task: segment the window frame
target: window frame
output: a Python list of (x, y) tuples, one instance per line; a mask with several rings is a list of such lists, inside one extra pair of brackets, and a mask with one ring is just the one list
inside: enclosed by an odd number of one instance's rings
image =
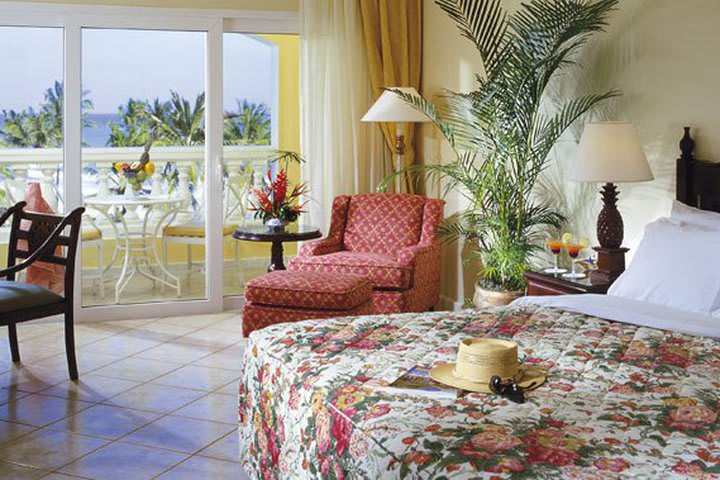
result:
[[(223, 145), (223, 33), (263, 34), (299, 34), (299, 12), (200, 9), (50, 4), (21, 2), (0, 2), (0, 24), (4, 26), (33, 27), (59, 27), (64, 29), (64, 136), (63, 157), (65, 204), (68, 211), (82, 204), (81, 189), (82, 175), (81, 120), (80, 103), (81, 99), (82, 28), (102, 28), (206, 31), (205, 89), (206, 93), (206, 141), (205, 148), (206, 190), (205, 208), (206, 228), (206, 299), (152, 303), (153, 315), (187, 315), (222, 311), (224, 307), (237, 307), (239, 303), (236, 298), (223, 299), (222, 278), (223, 247), (222, 240), (222, 209), (208, 208), (222, 203)], [(75, 277), (75, 315), (79, 320), (92, 321), (148, 317), (148, 304), (81, 307), (81, 274)], [(272, 137), (270, 149), (277, 146), (279, 122), (271, 118)], [(273, 105), (271, 115), (278, 116), (277, 106)], [(80, 254), (77, 260), (77, 271), (81, 271)], [(276, 89), (275, 101), (277, 104), (279, 93)]]

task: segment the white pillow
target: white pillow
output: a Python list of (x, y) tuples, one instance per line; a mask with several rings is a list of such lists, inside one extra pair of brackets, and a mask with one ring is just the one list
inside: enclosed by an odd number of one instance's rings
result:
[(720, 213), (699, 209), (685, 204), (677, 200), (674, 200), (670, 216), (670, 219), (684, 222), (689, 224), (705, 226), (706, 227), (720, 230)]
[(709, 229), (705, 227), (663, 218), (646, 225), (644, 236), (637, 249), (633, 261), (608, 290), (608, 295), (638, 300), (682, 310), (708, 314), (720, 307), (720, 255), (716, 255), (720, 248), (720, 231)]

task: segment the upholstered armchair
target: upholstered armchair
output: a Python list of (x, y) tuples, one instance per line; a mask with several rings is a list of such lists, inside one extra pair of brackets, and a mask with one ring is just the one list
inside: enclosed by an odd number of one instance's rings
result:
[(440, 243), (436, 233), (443, 214), (444, 201), (416, 195), (387, 193), (335, 197), (333, 205), (330, 231), (327, 238), (304, 244), (299, 253), (290, 263), (289, 270), (304, 271), (335, 272), (357, 274), (368, 278), (373, 287), (373, 305), (376, 313), (412, 312), (430, 310), (438, 303), (440, 290)]

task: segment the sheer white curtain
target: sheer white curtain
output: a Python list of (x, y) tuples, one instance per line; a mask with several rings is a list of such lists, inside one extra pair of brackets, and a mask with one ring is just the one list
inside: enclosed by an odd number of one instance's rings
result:
[(374, 190), (379, 180), (389, 173), (382, 168), (388, 164), (382, 160), (386, 152), (378, 124), (361, 123), (360, 119), (374, 101), (365, 50), (359, 1), (351, 0), (301, 0), (300, 72), (302, 153), (307, 162), (303, 167), (303, 177), (310, 189), (309, 215), (304, 220), (327, 231), (333, 198), (337, 195), (369, 192)]

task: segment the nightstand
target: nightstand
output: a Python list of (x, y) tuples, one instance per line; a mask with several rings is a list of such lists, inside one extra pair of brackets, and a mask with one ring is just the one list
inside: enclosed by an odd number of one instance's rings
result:
[(524, 274), (527, 284), (527, 295), (535, 296), (552, 295), (583, 294), (589, 293), (600, 294), (605, 294), (612, 282), (600, 281), (591, 281), (590, 276), (580, 279), (569, 279), (562, 277), (562, 274), (552, 274), (540, 272), (529, 271), (525, 271)]

